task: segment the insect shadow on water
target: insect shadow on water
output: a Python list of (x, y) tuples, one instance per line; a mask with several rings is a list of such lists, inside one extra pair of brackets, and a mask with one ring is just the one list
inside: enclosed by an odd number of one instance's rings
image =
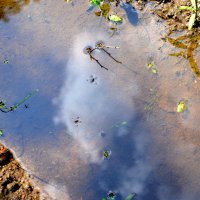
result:
[(81, 122), (80, 117), (79, 117), (72, 118), (73, 121), (76, 126), (80, 126), (78, 125), (81, 124), (82, 120)]
[(92, 84), (96, 84), (97, 86), (97, 79), (99, 78), (93, 75), (92, 74), (89, 78), (89, 79), (86, 80)]

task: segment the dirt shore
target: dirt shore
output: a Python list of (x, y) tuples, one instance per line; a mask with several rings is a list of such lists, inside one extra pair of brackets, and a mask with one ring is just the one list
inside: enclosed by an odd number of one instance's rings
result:
[(4, 146), (0, 143), (0, 200), (39, 200), (40, 198), (40, 194), (39, 190), (35, 188), (35, 187), (31, 181), (29, 176), (19, 163), (14, 157), (10, 150), (9, 150)]

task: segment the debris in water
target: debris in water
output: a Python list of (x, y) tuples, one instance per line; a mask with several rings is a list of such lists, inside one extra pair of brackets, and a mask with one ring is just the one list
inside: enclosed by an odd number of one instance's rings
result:
[(152, 64), (154, 63), (148, 63), (147, 67), (148, 65), (148, 69), (150, 69), (153, 74), (157, 74), (158, 72), (157, 68)]
[(171, 56), (181, 57), (186, 58), (189, 62), (190, 66), (192, 70), (197, 76), (199, 79), (200, 77), (200, 69), (199, 69), (196, 61), (194, 57), (193, 52), (197, 49), (200, 44), (200, 36), (198, 32), (198, 30), (196, 33), (186, 34), (187, 35), (182, 35), (174, 39), (174, 38), (167, 37), (168, 42), (171, 44), (175, 47), (183, 49), (182, 51), (176, 53), (168, 54)]
[(117, 123), (110, 128), (118, 128), (122, 126), (127, 126), (128, 124), (128, 122), (127, 121), (124, 121)]
[(136, 194), (137, 193), (131, 193), (133, 194), (129, 194), (125, 199), (126, 200), (133, 200), (135, 198)]
[(115, 200), (116, 194), (114, 192), (110, 191), (108, 193), (108, 200)]
[(106, 50), (104, 49), (107, 48), (114, 48), (116, 49), (120, 47), (117, 47), (107, 46), (103, 43), (105, 42), (99, 41), (101, 42), (97, 42), (95, 46), (95, 48), (94, 48), (90, 46), (85, 47), (83, 50), (84, 53), (89, 55), (91, 60), (95, 60), (96, 62), (100, 67), (105, 69), (107, 70), (109, 69), (105, 67), (91, 54), (96, 50), (101, 50), (103, 51), (111, 58), (116, 62), (120, 64), (122, 64), (122, 62), (117, 60)]
[(103, 156), (106, 160), (107, 159), (110, 157), (111, 153), (112, 152), (108, 150), (104, 150), (106, 151), (103, 151)]
[(29, 104), (25, 104), (24, 106), (26, 109), (29, 108)]

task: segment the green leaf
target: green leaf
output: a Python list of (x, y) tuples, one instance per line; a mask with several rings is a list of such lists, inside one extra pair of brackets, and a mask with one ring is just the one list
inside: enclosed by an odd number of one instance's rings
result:
[(178, 8), (179, 10), (183, 10), (194, 11), (195, 9), (193, 7), (189, 6), (179, 6)]
[(122, 18), (116, 15), (110, 15), (109, 18), (110, 21), (115, 22), (122, 22)]
[(106, 198), (102, 198), (102, 200), (106, 200)]
[(126, 198), (125, 200), (133, 200), (135, 198), (136, 194), (137, 193), (131, 193), (133, 194), (129, 194)]
[(196, 18), (196, 13), (193, 13), (190, 18), (189, 22), (188, 23), (188, 30), (191, 30), (195, 22)]
[(0, 130), (0, 136), (3, 136), (3, 130)]
[(103, 1), (101, 0), (91, 0), (91, 2), (90, 0), (91, 4), (98, 6), (100, 6), (100, 3)]
[(180, 113), (182, 113), (183, 112), (185, 108), (185, 104), (184, 101), (180, 101), (178, 104), (177, 108), (177, 112)]

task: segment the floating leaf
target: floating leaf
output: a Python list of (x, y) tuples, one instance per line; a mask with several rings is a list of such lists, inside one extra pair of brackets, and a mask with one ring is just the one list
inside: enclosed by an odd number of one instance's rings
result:
[(156, 67), (154, 67), (153, 63), (148, 63), (148, 65), (147, 65), (149, 69), (150, 69), (153, 74), (157, 74), (157, 70)]
[(188, 30), (191, 30), (195, 22), (196, 18), (196, 13), (193, 13), (190, 18), (188, 24)]
[(155, 68), (151, 68), (151, 72), (154, 74), (157, 74), (157, 69)]
[(129, 194), (126, 198), (125, 200), (133, 200), (135, 198), (136, 194), (137, 193), (131, 193), (133, 194)]
[(148, 67), (149, 69), (153, 67), (153, 63), (148, 63)]
[(109, 20), (113, 22), (122, 22), (122, 18), (116, 15), (109, 15)]
[(102, 200), (106, 200), (106, 198), (102, 198)]
[(0, 136), (3, 136), (3, 131), (4, 130), (0, 129)]
[(178, 104), (177, 108), (177, 112), (180, 113), (182, 113), (185, 108), (185, 104), (184, 101), (180, 101)]

